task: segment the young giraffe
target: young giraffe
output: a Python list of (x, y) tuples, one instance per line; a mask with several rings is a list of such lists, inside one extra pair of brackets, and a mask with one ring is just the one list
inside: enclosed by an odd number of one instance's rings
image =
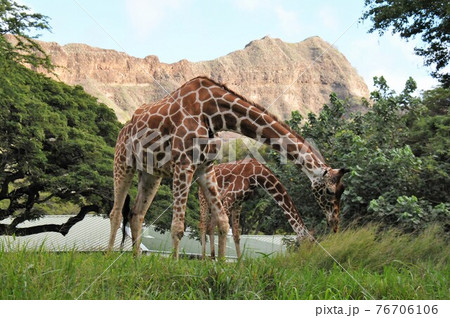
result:
[(312, 147), (286, 125), (279, 121), (262, 107), (233, 92), (225, 86), (205, 77), (198, 77), (189, 81), (161, 100), (151, 105), (143, 105), (136, 110), (130, 122), (120, 131), (116, 145), (114, 161), (114, 205), (110, 214), (111, 228), (108, 250), (112, 250), (121, 219), (121, 211), (133, 178), (134, 172), (138, 169), (138, 194), (134, 205), (130, 213), (130, 224), (135, 255), (140, 253), (141, 230), (144, 217), (154, 197), (163, 176), (173, 176), (173, 191), (174, 199), (171, 232), (173, 241), (174, 257), (178, 258), (179, 241), (183, 235), (186, 203), (191, 183), (195, 174), (218, 226), (219, 234), (219, 258), (225, 257), (226, 237), (229, 227), (227, 214), (222, 208), (214, 170), (212, 154), (216, 153), (215, 145), (208, 143), (197, 143), (198, 137), (206, 141), (213, 139), (215, 133), (226, 130), (236, 132), (268, 144), (275, 150), (283, 152), (311, 179), (313, 189), (320, 206), (327, 212), (329, 222), (334, 222), (337, 230), (339, 210), (339, 200), (335, 194), (340, 185), (344, 170), (331, 168), (321, 161)]
[[(228, 215), (232, 217), (232, 230), (237, 256), (241, 257), (240, 242), (240, 232), (239, 221), (242, 202), (254, 192), (259, 185), (270, 194), (283, 210), (287, 219), (297, 236), (298, 241), (308, 238), (313, 239), (312, 235), (308, 231), (295, 206), (291, 198), (282, 184), (269, 168), (252, 158), (216, 165), (215, 164), (214, 168), (223, 206)], [(213, 232), (214, 224), (214, 219), (210, 219), (209, 209), (204, 194), (199, 189), (200, 215), (200, 222), (199, 226), (200, 230), (202, 246), (202, 258), (206, 258), (206, 233), (210, 238), (210, 245), (211, 257), (215, 258), (214, 236)]]

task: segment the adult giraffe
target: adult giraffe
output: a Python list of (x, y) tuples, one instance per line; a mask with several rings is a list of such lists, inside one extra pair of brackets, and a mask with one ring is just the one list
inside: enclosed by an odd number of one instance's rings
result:
[(108, 250), (112, 250), (114, 244), (116, 233), (120, 225), (121, 213), (135, 170), (139, 170), (138, 194), (130, 215), (130, 224), (135, 254), (139, 254), (142, 225), (146, 213), (155, 195), (163, 176), (172, 176), (174, 201), (171, 233), (173, 241), (174, 257), (178, 258), (179, 242), (184, 232), (185, 209), (190, 186), (195, 174), (213, 215), (217, 221), (219, 236), (219, 258), (225, 257), (226, 237), (229, 227), (227, 214), (222, 208), (214, 171), (212, 154), (216, 152), (215, 145), (198, 141), (208, 141), (214, 138), (215, 133), (226, 130), (236, 132), (268, 144), (274, 149), (285, 153), (311, 180), (313, 190), (320, 206), (331, 216), (328, 221), (338, 223), (339, 201), (335, 194), (340, 185), (344, 169), (332, 169), (321, 160), (312, 147), (286, 125), (279, 121), (262, 107), (235, 93), (225, 86), (205, 77), (198, 77), (189, 81), (161, 100), (151, 105), (143, 105), (136, 110), (130, 122), (120, 131), (116, 145), (114, 163), (114, 205), (110, 214), (111, 230)]
[[(238, 259), (241, 255), (240, 244), (240, 224), (239, 220), (240, 216), (242, 202), (247, 198), (259, 187), (263, 188), (267, 193), (271, 195), (281, 208), (289, 223), (296, 234), (298, 241), (308, 238), (313, 239), (313, 237), (308, 231), (300, 215), (291, 198), (282, 184), (270, 169), (255, 159), (251, 158), (217, 165), (214, 166), (215, 173), (223, 206), (228, 216), (232, 218), (232, 232)], [(199, 224), (202, 247), (202, 258), (206, 258), (206, 233), (210, 238), (210, 244), (211, 258), (215, 257), (214, 235), (213, 231), (215, 220), (210, 217), (209, 209), (204, 194), (199, 189), (200, 215), (200, 222)]]

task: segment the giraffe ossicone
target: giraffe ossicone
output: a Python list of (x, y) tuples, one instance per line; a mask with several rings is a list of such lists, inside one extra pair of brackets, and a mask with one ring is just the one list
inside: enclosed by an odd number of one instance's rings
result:
[[(130, 122), (125, 125), (120, 132), (116, 144), (114, 162), (114, 205), (110, 214), (111, 230), (108, 249), (112, 250), (121, 219), (121, 212), (135, 172), (138, 171), (138, 193), (130, 214), (130, 223), (135, 255), (139, 253), (143, 220), (159, 186), (162, 177), (171, 176), (174, 199), (171, 232), (173, 243), (174, 256), (178, 257), (179, 242), (183, 235), (186, 204), (190, 186), (195, 176), (217, 223), (219, 235), (219, 258), (225, 257), (226, 237), (229, 227), (227, 214), (224, 210), (220, 198), (211, 154), (217, 153), (217, 146), (213, 143), (195, 143), (199, 139), (212, 140), (215, 134), (221, 131), (232, 131), (263, 142), (280, 152), (286, 154), (287, 158), (295, 163), (310, 179), (318, 202), (326, 212), (328, 221), (337, 230), (339, 218), (339, 195), (343, 187), (341, 180), (344, 170), (332, 169), (321, 160), (315, 149), (296, 133), (261, 106), (248, 100), (225, 86), (206, 77), (196, 77), (159, 101), (150, 105), (144, 104), (135, 111)], [(281, 142), (273, 143), (275, 139)], [(198, 153), (194, 159), (194, 152)]]

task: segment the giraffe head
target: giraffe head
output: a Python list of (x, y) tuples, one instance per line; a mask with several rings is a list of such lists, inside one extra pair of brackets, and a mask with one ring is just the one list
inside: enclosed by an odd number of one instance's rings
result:
[(340, 169), (336, 169), (326, 168), (322, 176), (315, 178), (312, 183), (313, 193), (319, 205), (325, 213), (329, 227), (333, 229), (334, 232), (338, 232), (340, 207), (340, 200), (341, 196), (344, 191), (344, 186), (341, 180), (344, 174), (350, 171), (350, 170), (344, 168)]

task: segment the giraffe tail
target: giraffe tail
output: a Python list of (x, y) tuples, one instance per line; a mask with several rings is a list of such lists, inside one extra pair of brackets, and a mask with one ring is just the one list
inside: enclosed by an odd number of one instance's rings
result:
[(126, 226), (129, 221), (130, 207), (130, 196), (128, 193), (122, 209), (122, 215), (123, 219), (122, 228), (122, 235), (121, 248), (122, 250), (125, 241), (126, 235)]

